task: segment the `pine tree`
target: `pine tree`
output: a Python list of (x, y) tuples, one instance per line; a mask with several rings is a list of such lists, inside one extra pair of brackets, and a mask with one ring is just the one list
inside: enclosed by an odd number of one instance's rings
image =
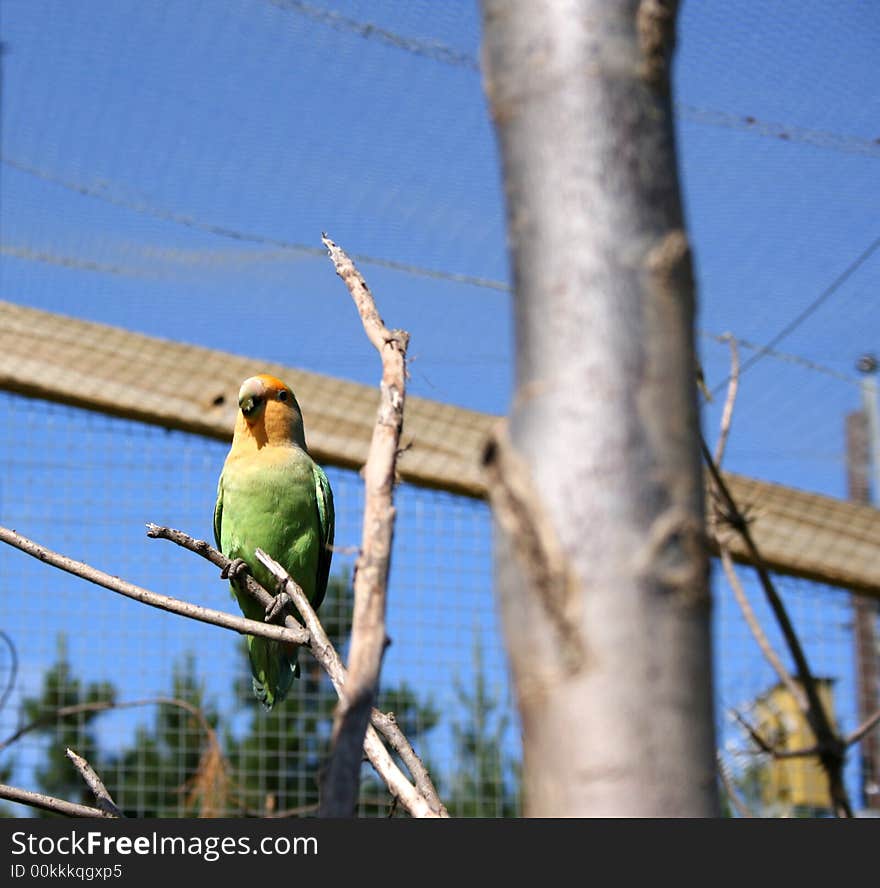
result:
[[(96, 762), (98, 746), (93, 724), (98, 712), (81, 712), (71, 717), (52, 717), (59, 709), (84, 704), (115, 700), (115, 688), (108, 682), (99, 682), (86, 685), (73, 674), (68, 655), (66, 637), (60, 634), (57, 641), (57, 662), (45, 673), (39, 696), (24, 699), (22, 706), (25, 724), (46, 721), (34, 732), (46, 741), (45, 759), (35, 770), (35, 777), (41, 791), (49, 795), (90, 805), (94, 804), (94, 799), (80, 776), (64, 752), (69, 746), (92, 764)], [(41, 811), (40, 816), (54, 816)]]
[[(58, 709), (85, 703), (114, 702), (118, 693), (110, 682), (85, 683), (73, 674), (64, 637), (60, 637), (56, 661), (45, 674), (40, 695), (23, 701), (23, 721), (47, 720), (32, 732), (45, 743), (45, 758), (34, 774), (39, 791), (91, 805), (95, 801), (64, 753), (70, 745), (93, 765), (124, 814), (133, 817), (312, 815), (317, 809), (320, 771), (327, 757), (336, 696), (328, 677), (309, 654), (300, 652), (301, 675), (282, 704), (267, 713), (253, 697), (246, 647), (242, 642), (239, 674), (233, 687), (238, 710), (226, 714), (219, 743), (216, 729), (221, 717), (213, 704), (205, 699), (192, 654), (175, 665), (167, 696), (195, 708), (196, 713), (178, 705), (156, 704), (152, 713), (138, 725), (130, 742), (112, 754), (99, 748), (94, 724), (101, 711), (82, 712), (70, 717), (56, 716)], [(457, 692), (466, 717), (453, 726), (456, 751), (463, 762), (451, 781), (453, 800), (449, 810), (462, 816), (507, 816), (516, 810), (515, 776), (503, 751), (507, 720), (496, 715), (498, 704), (488, 690), (477, 651), (478, 682), (473, 696), (458, 685)], [(380, 691), (379, 708), (394, 713), (402, 730), (419, 751), (431, 774), (440, 777), (425, 755), (426, 740), (441, 718), (433, 703), (405, 681)], [(321, 616), (330, 639), (341, 653), (352, 621), (348, 577), (331, 577)], [(380, 778), (364, 765), (359, 810), (360, 816), (400, 815)]]
[[(245, 649), (243, 645), (241, 675), (237, 685), (237, 697), (249, 717), (246, 733), (239, 738), (228, 731), (224, 743), (233, 772), (233, 794), (238, 812), (254, 815), (272, 814), (313, 815), (317, 808), (321, 769), (328, 755), (333, 712), (337, 698), (329, 680), (317, 663), (308, 655), (300, 654), (301, 679), (294, 682), (284, 702), (270, 712), (265, 711), (253, 697)], [(414, 742), (429, 732), (437, 723), (439, 715), (429, 702), (422, 701), (411, 687), (404, 683), (380, 693), (379, 708), (394, 711), (404, 732)], [(351, 625), (351, 606), (348, 576), (331, 577), (320, 617), (331, 641), (341, 653)], [(383, 815), (391, 809), (391, 800), (383, 784), (365, 769), (359, 813), (363, 816)]]
[(468, 692), (459, 680), (455, 684), (456, 695), (465, 717), (452, 723), (455, 760), (458, 768), (452, 777), (446, 805), (452, 817), (518, 817), (518, 797), (519, 773), (511, 755), (504, 750), (510, 719), (499, 712), (500, 702), (489, 688), (485, 673), (481, 647), (477, 641), (474, 651), (474, 660), (476, 681), (473, 692)]
[(111, 791), (117, 804), (128, 816), (155, 817), (215, 816), (224, 813), (225, 798), (217, 799), (208, 787), (217, 781), (224, 782), (223, 763), (210, 743), (204, 722), (214, 728), (218, 717), (212, 706), (205, 701), (203, 691), (197, 679), (196, 664), (192, 654), (188, 654), (174, 667), (169, 698), (189, 704), (202, 713), (204, 723), (196, 713), (179, 706), (166, 703), (156, 705), (152, 724), (139, 726), (131, 745), (104, 761), (101, 772), (109, 789), (111, 782), (115, 789)]

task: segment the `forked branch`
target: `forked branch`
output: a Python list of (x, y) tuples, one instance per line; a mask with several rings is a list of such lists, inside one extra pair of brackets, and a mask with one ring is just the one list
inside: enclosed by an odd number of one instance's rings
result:
[(364, 468), (365, 500), (361, 549), (356, 566), (354, 581), (354, 605), (346, 693), (341, 696), (334, 721), (332, 754), (322, 780), (320, 816), (345, 817), (353, 815), (357, 798), (364, 737), (378, 690), (382, 658), (387, 642), (385, 623), (387, 587), (395, 519), (393, 495), (403, 422), (406, 385), (406, 352), (409, 336), (405, 331), (388, 329), (382, 320), (369, 287), (347, 254), (325, 234), (322, 238), (337, 273), (346, 285), (358, 310), (366, 335), (379, 353), (382, 365), (379, 405), (366, 464)]

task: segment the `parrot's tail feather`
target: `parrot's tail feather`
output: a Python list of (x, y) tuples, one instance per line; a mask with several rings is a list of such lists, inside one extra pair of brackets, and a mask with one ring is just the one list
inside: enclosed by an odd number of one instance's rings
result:
[(250, 663), (253, 677), (252, 684), (254, 695), (267, 710), (271, 710), (276, 704), (284, 700), (290, 688), (294, 678), (300, 676), (295, 650), (288, 654), (282, 645), (277, 642), (248, 636)]

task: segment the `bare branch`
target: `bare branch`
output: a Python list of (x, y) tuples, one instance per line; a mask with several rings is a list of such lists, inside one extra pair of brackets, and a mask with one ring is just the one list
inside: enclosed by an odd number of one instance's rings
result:
[(46, 713), (39, 718), (21, 727), (0, 743), (1, 752), (26, 734), (61, 719), (87, 712), (97, 712), (140, 707), (148, 705), (171, 705), (184, 709), (194, 715), (200, 722), (203, 729), (210, 739), (216, 739), (216, 734), (198, 707), (181, 699), (166, 697), (156, 697), (130, 701), (119, 702), (113, 701), (97, 701), (61, 707)]
[(744, 543), (751, 563), (755, 570), (796, 666), (798, 679), (807, 699), (808, 704), (805, 717), (817, 741), (819, 759), (828, 779), (830, 797), (836, 814), (843, 817), (853, 817), (853, 812), (843, 778), (843, 769), (846, 746), (835, 730), (819, 696), (818, 687), (790, 618), (749, 529), (748, 523), (736, 503), (704, 439), (700, 437), (701, 450), (709, 471), (717, 498), (716, 507), (721, 509), (731, 526), (740, 536)]
[[(330, 678), (339, 696), (346, 681), (346, 672), (341, 660), (332, 645), (316, 613), (301, 589), (280, 565), (260, 550), (257, 556), (284, 586), (306, 624), (305, 629), (289, 613), (284, 616), (285, 626), (295, 626), (306, 635), (311, 652)], [(393, 719), (373, 708), (371, 718), (375, 728), (384, 735), (410, 771), (420, 792), (435, 815), (448, 816), (427, 771), (406, 737)], [(151, 538), (167, 540), (205, 558), (222, 569), (231, 561), (204, 541), (196, 539), (178, 530), (149, 524), (148, 534)], [(271, 603), (271, 595), (248, 575), (245, 590), (265, 608)], [(399, 780), (409, 783), (402, 774), (390, 777), (401, 792), (406, 792)], [(413, 807), (407, 809), (414, 817), (420, 808), (417, 800), (412, 800)]]
[[(391, 758), (373, 726), (367, 727), (361, 747), (376, 770), (385, 782), (393, 796), (397, 797), (411, 815), (417, 817), (449, 816), (439, 800), (434, 787), (422, 765), (423, 780), (427, 780), (428, 792), (424, 794), (409, 782)], [(311, 636), (310, 650), (331, 679), (341, 701), (346, 700), (348, 677), (340, 659), (311, 605), (301, 589), (279, 563), (258, 548), (254, 555), (285, 587), (295, 606), (300, 613)], [(420, 761), (399, 728), (393, 737), (403, 743), (408, 750), (404, 762), (410, 767), (406, 759)], [(388, 717), (372, 709), (373, 719), (380, 728), (387, 725)], [(437, 800), (433, 806), (428, 798)], [(414, 777), (418, 780), (419, 776), (414, 772)], [(390, 740), (394, 746), (395, 740)]]
[(847, 747), (855, 744), (859, 742), (872, 730), (880, 723), (880, 709), (878, 709), (850, 734), (845, 739), (845, 743)]
[(4, 631), (0, 629), (0, 636), (9, 649), (10, 657), (10, 666), (8, 680), (0, 698), (0, 712), (4, 708), (14, 688), (18, 672), (18, 656), (16, 647), (11, 637)]
[[(60, 719), (89, 712), (96, 713), (105, 711), (126, 709), (152, 705), (169, 705), (183, 710), (194, 716), (208, 739), (193, 780), (195, 786), (191, 798), (200, 794), (205, 796), (206, 786), (211, 782), (201, 779), (209, 775), (216, 779), (218, 763), (225, 774), (226, 765), (217, 735), (200, 708), (188, 701), (177, 698), (159, 696), (131, 701), (96, 701), (65, 706), (45, 713), (40, 717), (21, 727), (0, 743), (0, 752), (10, 746), (23, 736), (46, 725), (50, 725)], [(209, 807), (204, 804), (202, 816), (217, 816), (216, 812), (211, 814), (204, 813)]]
[(386, 643), (385, 618), (388, 577), (395, 519), (393, 493), (402, 426), (406, 384), (406, 353), (409, 337), (403, 330), (390, 331), (382, 321), (369, 288), (351, 260), (341, 248), (324, 234), (322, 241), (327, 248), (337, 273), (346, 284), (358, 310), (366, 335), (380, 354), (382, 365), (379, 408), (364, 472), (365, 496), (362, 543), (354, 580), (354, 607), (349, 659), (349, 679), (345, 696), (341, 697), (334, 721), (332, 754), (322, 781), (321, 816), (352, 816), (355, 810), (364, 736), (377, 692), (382, 658)]
[(385, 714), (374, 708), (371, 714), (371, 723), (387, 740), (406, 766), (416, 783), (416, 787), (426, 800), (433, 812), (443, 817), (448, 816), (447, 810), (440, 799), (432, 780), (424, 764), (400, 728), (392, 713)]
[[(149, 605), (246, 634), (256, 635), (299, 644), (308, 643), (313, 653), (331, 677), (340, 695), (345, 681), (345, 669), (300, 588), (288, 577), (288, 590), (301, 614), (311, 612), (310, 630), (320, 629), (313, 638), (290, 614), (284, 616), (285, 628), (253, 621), (183, 602), (133, 585), (48, 549), (11, 530), (0, 527), (0, 541), (5, 542), (51, 565)], [(427, 798), (409, 782), (391, 758), (372, 726), (367, 732), (363, 747), (372, 763), (385, 781), (390, 790), (414, 817), (448, 816), (423, 768), (420, 782), (428, 789)], [(150, 537), (167, 539), (201, 555), (221, 567), (229, 560), (206, 543), (170, 529), (149, 524)], [(388, 730), (390, 742), (407, 752), (402, 757), (406, 763), (420, 761), (401, 732), (393, 730), (386, 719), (378, 718), (378, 723)], [(245, 588), (264, 604), (270, 603), (272, 596), (248, 576)], [(38, 726), (34, 723), (7, 739), (0, 748), (7, 746), (28, 730)], [(112, 708), (112, 703), (85, 704), (96, 710)], [(47, 804), (72, 804), (50, 798)], [(91, 814), (75, 813), (71, 816), (95, 816)], [(418, 781), (421, 777), (417, 771), (414, 776)], [(97, 810), (74, 806), (86, 811)], [(28, 795), (26, 790), (13, 790)]]
[(770, 753), (774, 750), (769, 742), (765, 740), (761, 734), (735, 709), (731, 708), (729, 711), (740, 725), (745, 729), (755, 744), (760, 748), (762, 752)]
[(752, 537), (746, 518), (737, 506), (721, 473), (720, 468), (731, 426), (740, 375), (740, 364), (736, 340), (728, 335), (731, 353), (731, 369), (726, 400), (715, 455), (710, 453), (705, 439), (701, 437), (701, 449), (713, 482), (715, 501), (710, 522), (716, 531), (723, 519), (743, 540), (766, 596), (797, 668), (799, 683), (795, 681), (776, 654), (756, 618), (737, 576), (729, 549), (719, 538), (719, 550), (724, 570), (753, 635), (762, 651), (799, 708), (817, 740), (815, 746), (800, 750), (778, 750), (772, 747), (734, 710), (735, 715), (760, 747), (778, 759), (817, 756), (826, 774), (832, 803), (838, 816), (852, 817), (853, 813), (843, 779), (846, 746), (835, 729), (818, 693), (818, 688), (799, 640), (781, 598), (775, 588), (766, 565)]
[(276, 811), (264, 812), (259, 812), (249, 809), (245, 809), (245, 813), (249, 816), (256, 817), (260, 817), (264, 819), (286, 819), (300, 817), (317, 813), (318, 807), (318, 803), (313, 803)]
[(782, 663), (769, 641), (755, 614), (740, 582), (729, 549), (725, 546), (720, 544), (720, 556), (723, 568), (745, 619), (754, 637), (765, 657), (802, 712), (806, 714), (808, 707), (808, 702), (803, 690), (796, 682)]
[[(201, 556), (222, 570), (230, 566), (232, 561), (205, 541), (194, 538), (183, 532), (175, 529), (151, 523), (147, 525), (147, 536), (153, 539), (165, 539)], [(242, 573), (234, 580), (238, 586), (242, 588), (267, 611), (273, 603), (274, 597), (268, 592), (248, 573)], [(284, 617), (283, 623), (286, 629), (297, 634), (296, 644), (309, 645), (309, 634), (294, 616), (288, 613)], [(248, 630), (249, 634), (259, 634)]]
[(245, 634), (257, 635), (274, 640), (303, 645), (307, 641), (302, 632), (259, 622), (186, 602), (145, 589), (53, 551), (8, 528), (0, 527), (0, 540), (46, 563), (98, 585), (150, 606), (193, 619)]
[(111, 816), (98, 808), (94, 808), (8, 785), (0, 784), (0, 798), (70, 817), (91, 818), (111, 818)]
[(715, 463), (720, 467), (723, 461), (724, 454), (731, 427), (733, 413), (739, 385), (740, 365), (737, 341), (731, 334), (725, 334), (730, 346), (731, 356), (731, 369), (728, 382), (728, 389), (720, 426), (720, 432), (714, 455)]
[(67, 756), (78, 770), (86, 783), (95, 796), (98, 806), (108, 815), (115, 818), (121, 818), (125, 816), (115, 803), (101, 780), (87, 760), (68, 747), (65, 752)]
[(812, 757), (819, 755), (819, 749), (817, 745), (794, 750), (781, 750), (774, 746), (759, 733), (757, 729), (753, 726), (735, 709), (729, 710), (735, 718), (748, 733), (755, 744), (765, 753), (770, 755), (776, 760)]
[[(417, 781), (418, 790), (414, 790), (411, 784), (386, 752), (376, 732), (370, 729), (362, 746), (371, 762), (394, 796), (399, 796), (406, 810), (415, 817), (448, 816), (428, 775), (415, 752), (403, 733), (380, 712), (372, 710), (376, 727), (383, 731)], [(305, 628), (288, 613), (284, 615), (284, 626), (296, 626), (305, 636), (310, 651), (329, 677), (341, 700), (346, 681), (345, 668), (310, 602), (298, 585), (277, 561), (258, 548), (256, 557), (279, 581), (285, 583), (284, 588), (305, 623)], [(203, 540), (197, 540), (182, 531), (150, 523), (147, 534), (152, 539), (167, 540), (204, 558), (221, 569), (231, 561)], [(244, 589), (266, 608), (272, 601), (272, 597), (253, 577), (248, 576)]]
[(732, 804), (736, 809), (740, 816), (746, 818), (754, 818), (755, 814), (745, 803), (741, 798), (730, 776), (727, 766), (719, 752), (716, 758), (717, 762), (718, 772), (726, 793)]

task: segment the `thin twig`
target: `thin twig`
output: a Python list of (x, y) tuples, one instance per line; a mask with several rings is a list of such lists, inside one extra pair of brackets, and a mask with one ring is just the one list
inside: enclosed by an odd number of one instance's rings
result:
[(731, 525), (744, 542), (750, 561), (755, 570), (796, 666), (798, 679), (805, 693), (808, 704), (805, 717), (817, 741), (820, 761), (828, 779), (830, 796), (837, 816), (852, 817), (853, 813), (843, 778), (843, 767), (846, 747), (832, 725), (818, 692), (817, 685), (796, 632), (749, 529), (748, 523), (739, 509), (705, 441), (701, 436), (701, 450), (722, 509)]
[(735, 708), (730, 708), (730, 713), (748, 733), (753, 741), (763, 752), (768, 753), (773, 752), (773, 747)]
[(726, 793), (732, 804), (742, 818), (754, 818), (755, 814), (745, 803), (740, 797), (732, 780), (728, 772), (727, 766), (719, 752), (716, 757), (718, 772)]
[(853, 731), (846, 737), (844, 742), (847, 747), (855, 744), (862, 740), (866, 735), (880, 723), (880, 709), (878, 709)]
[(318, 807), (317, 803), (310, 804), (279, 810), (281, 811), (261, 812), (247, 808), (240, 809), (246, 817), (266, 819), (286, 819), (295, 818), (317, 813)]
[[(704, 438), (700, 439), (702, 453), (712, 478), (715, 494), (715, 506), (712, 511), (711, 524), (716, 533), (722, 564), (745, 617), (761, 649), (804, 716), (816, 739), (816, 747), (808, 750), (782, 751), (770, 748), (757, 732), (735, 713), (756, 741), (777, 758), (817, 755), (827, 778), (831, 800), (837, 816), (852, 817), (853, 813), (843, 778), (846, 747), (835, 729), (819, 695), (818, 689), (799, 639), (752, 536), (745, 516), (738, 507), (724, 479), (720, 468), (731, 426), (741, 371), (736, 340), (730, 335), (731, 369), (726, 400), (715, 455), (711, 454)], [(717, 530), (722, 520), (726, 521), (744, 542), (752, 563), (796, 666), (799, 684), (793, 678), (777, 656), (756, 619), (738, 579), (728, 547), (721, 542)]]
[[(448, 816), (427, 773), (413, 749), (399, 727), (383, 714), (373, 709), (373, 719), (376, 729), (382, 731), (399, 754), (416, 781), (418, 791), (412, 791), (412, 786), (387, 753), (383, 756), (376, 747), (383, 744), (372, 728), (367, 733), (364, 748), (371, 762), (394, 795), (401, 795), (401, 801), (412, 816)], [(256, 556), (277, 579), (285, 584), (285, 590), (305, 623), (305, 628), (288, 613), (283, 616), (285, 625), (296, 625), (305, 635), (309, 649), (327, 674), (340, 697), (346, 682), (346, 670), (313, 608), (302, 590), (282, 567), (261, 550), (257, 550)], [(165, 539), (206, 559), (222, 569), (230, 561), (204, 541), (195, 539), (181, 531), (150, 523), (147, 535), (155, 539)], [(249, 575), (244, 589), (265, 607), (272, 602), (272, 596)]]
[(245, 634), (257, 635), (274, 640), (303, 645), (307, 639), (302, 631), (259, 622), (186, 602), (145, 589), (53, 551), (8, 528), (0, 527), (0, 540), (48, 564), (98, 585), (150, 606), (193, 619)]
[(16, 647), (11, 637), (4, 631), (0, 630), (0, 636), (9, 649), (11, 662), (8, 679), (6, 685), (0, 698), (0, 712), (4, 708), (14, 688), (18, 671), (18, 657)]
[(202, 711), (196, 706), (180, 699), (161, 696), (130, 701), (95, 701), (62, 707), (48, 712), (31, 722), (21, 727), (0, 743), (0, 751), (4, 750), (26, 734), (52, 723), (62, 718), (89, 712), (99, 712), (140, 707), (148, 705), (169, 705), (184, 709), (197, 718), (210, 741), (217, 742), (216, 733), (207, 721)]
[(118, 818), (124, 817), (122, 812), (115, 803), (102, 781), (87, 760), (68, 747), (65, 752), (67, 756), (78, 770), (89, 788), (95, 796), (99, 808), (111, 817)]
[(0, 784), (0, 799), (11, 801), (70, 817), (91, 818), (112, 818), (110, 815), (98, 808), (94, 808), (8, 785)]
[(784, 666), (770, 643), (754, 612), (741, 584), (728, 547), (719, 543), (720, 559), (729, 583), (733, 591), (744, 617), (756, 641), (767, 660), (775, 671), (781, 682), (788, 690), (803, 713), (808, 704), (804, 692)]
[[(315, 612), (302, 591), (280, 564), (258, 548), (254, 555), (285, 587), (295, 606), (300, 613), (311, 636), (310, 650), (331, 679), (341, 701), (346, 697), (349, 679), (337, 653), (325, 632)], [(394, 762), (373, 726), (368, 725), (361, 748), (388, 787), (392, 795), (398, 798), (409, 813), (416, 817), (448, 816), (445, 809), (433, 810), (426, 797), (409, 782)], [(436, 797), (436, 791), (431, 783), (431, 789)]]
[(715, 465), (721, 466), (731, 426), (733, 413), (738, 390), (740, 370), (739, 354), (736, 339), (730, 334), (726, 334), (731, 353), (731, 371), (729, 377), (727, 394), (721, 420), (719, 437), (716, 446), (714, 457)]
[(130, 701), (94, 701), (61, 707), (45, 713), (33, 721), (21, 727), (0, 743), (0, 751), (6, 749), (26, 734), (64, 718), (85, 713), (97, 713), (112, 710), (128, 709), (150, 705), (165, 705), (182, 709), (196, 718), (207, 739), (207, 743), (194, 779), (197, 779), (205, 761), (225, 762), (217, 735), (200, 708), (190, 702), (177, 698), (161, 696)]
[[(239, 632), (299, 644), (308, 643), (322, 665), (332, 662), (327, 651), (331, 651), (338, 664), (337, 678), (345, 679), (345, 670), (322, 629), (319, 638), (312, 640), (310, 634), (289, 614), (285, 615), (285, 628), (254, 621), (180, 601), (136, 586), (50, 550), (11, 530), (0, 526), (0, 541), (5, 542), (44, 562), (101, 586), (152, 606)], [(416, 817), (444, 816), (446, 812), (437, 800), (438, 810), (434, 810), (421, 792), (412, 786), (388, 754), (374, 729), (370, 727), (364, 747), (374, 766), (386, 782), (393, 795), (397, 795), (410, 813)], [(149, 524), (151, 536), (170, 540), (194, 551), (221, 567), (229, 561), (206, 543), (176, 531)], [(246, 588), (265, 605), (271, 602), (272, 596), (248, 576)], [(96, 810), (73, 805), (65, 810), (73, 816), (95, 816), (87, 812)], [(46, 805), (59, 804), (63, 806), (72, 804), (42, 796)], [(23, 790), (14, 790), (25, 797), (34, 798), (40, 795)], [(3, 742), (6, 746), (21, 735), (22, 731)], [(296, 607), (303, 614), (305, 607), (300, 599)], [(111, 708), (106, 704), (97, 704), (94, 709)], [(325, 650), (324, 658), (318, 657), (317, 650)], [(409, 759), (418, 759), (413, 751)], [(341, 693), (341, 683), (336, 690)]]
[(322, 238), (338, 275), (345, 283), (357, 308), (367, 337), (380, 354), (382, 366), (379, 407), (364, 472), (365, 500), (361, 549), (355, 572), (353, 622), (348, 666), (349, 674), (346, 697), (341, 697), (335, 716), (331, 757), (323, 776), (320, 812), (322, 816), (353, 816), (356, 807), (364, 736), (377, 693), (383, 653), (386, 646), (385, 619), (388, 577), (395, 519), (393, 492), (403, 419), (406, 384), (406, 353), (409, 337), (405, 331), (388, 329), (382, 320), (368, 286), (347, 254), (325, 234)]
[(440, 799), (432, 780), (424, 764), (402, 731), (393, 715), (384, 713), (375, 708), (371, 712), (371, 723), (386, 739), (404, 763), (415, 781), (417, 788), (425, 798), (432, 810), (441, 816), (448, 816), (447, 810)]
[(817, 756), (820, 748), (816, 745), (794, 750), (780, 750), (762, 736), (755, 727), (748, 722), (736, 709), (729, 710), (735, 718), (748, 733), (755, 744), (765, 753), (778, 760), (811, 757)]
[[(149, 522), (147, 526), (147, 536), (152, 539), (165, 539), (200, 555), (223, 571), (231, 565), (232, 561), (204, 540), (196, 539), (181, 531)], [(242, 588), (266, 610), (272, 606), (274, 599), (249, 573), (245, 572), (236, 576), (235, 583)], [(309, 636), (307, 631), (292, 614), (285, 612), (283, 622), (284, 627), (297, 635), (296, 644), (306, 645), (309, 643)]]

